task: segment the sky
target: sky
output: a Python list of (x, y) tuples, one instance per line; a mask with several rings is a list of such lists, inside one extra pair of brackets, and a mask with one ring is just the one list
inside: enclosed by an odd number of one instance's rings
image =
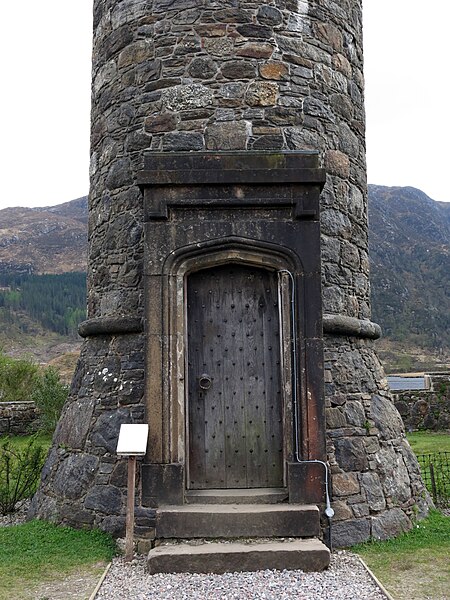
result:
[[(0, 96), (2, 182), (0, 196), (0, 208), (19, 206), (48, 206), (68, 201), (87, 194), (89, 183), (89, 136), (92, 0), (78, 0), (68, 3), (57, 0), (22, 0), (2, 5), (2, 34), (0, 38), (2, 89)], [(442, 0), (363, 0), (364, 18), (368, 182), (381, 185), (417, 187), (435, 200), (450, 201), (447, 183), (447, 172), (450, 155), (447, 149), (450, 132), (447, 95), (448, 63), (447, 22), (442, 13)]]

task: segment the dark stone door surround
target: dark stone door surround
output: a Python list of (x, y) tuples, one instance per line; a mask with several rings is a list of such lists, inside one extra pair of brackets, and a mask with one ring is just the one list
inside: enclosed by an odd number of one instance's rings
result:
[[(146, 412), (150, 430), (148, 449), (142, 468), (142, 502), (144, 506), (157, 507), (163, 504), (184, 504), (186, 495), (185, 467), (186, 461), (186, 364), (186, 276), (192, 272), (224, 264), (237, 263), (280, 272), (280, 296), (282, 308), (281, 345), (283, 380), (283, 423), (284, 481), (290, 502), (320, 503), (323, 498), (324, 475), (321, 465), (295, 462), (292, 375), (292, 336), (295, 335), (298, 360), (297, 396), (298, 408), (299, 454), (302, 460), (326, 460), (324, 409), (319, 199), (326, 173), (319, 168), (317, 152), (290, 152), (252, 152), (152, 153), (145, 157), (144, 168), (138, 175), (138, 182), (144, 194), (145, 243), (144, 256), (144, 284), (146, 307), (144, 324), (146, 336)], [(291, 289), (288, 272), (292, 274), (295, 282), (295, 324), (291, 318)]]

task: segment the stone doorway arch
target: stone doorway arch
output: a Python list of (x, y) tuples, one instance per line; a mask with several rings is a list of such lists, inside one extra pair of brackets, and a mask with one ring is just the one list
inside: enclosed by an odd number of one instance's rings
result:
[[(302, 458), (323, 460), (325, 455), (323, 412), (323, 399), (319, 224), (317, 207), (320, 187), (315, 180), (319, 174), (313, 169), (308, 169), (309, 184), (291, 181), (305, 175), (304, 171), (287, 169), (275, 182), (273, 164), (262, 173), (260, 164), (255, 172), (260, 180), (255, 186), (254, 155), (238, 156), (231, 154), (188, 157), (195, 163), (190, 171), (172, 170), (161, 167), (165, 159), (173, 165), (177, 157), (160, 155), (148, 157), (147, 166), (156, 167), (141, 173), (140, 179), (144, 194), (145, 230), (146, 358), (146, 411), (150, 429), (149, 450), (142, 471), (143, 503), (150, 506), (158, 506), (165, 503), (184, 504), (190, 487), (209, 487), (205, 476), (201, 482), (189, 477), (189, 390), (189, 372), (187, 307), (191, 277), (200, 272), (217, 272), (234, 265), (242, 278), (257, 273), (272, 280), (271, 296), (276, 296), (279, 343), (277, 386), (283, 397), (278, 406), (280, 425), (274, 439), (283, 458), (276, 463), (276, 485), (285, 489), (291, 501), (321, 501), (323, 474), (318, 477), (313, 464), (310, 468), (294, 463), (294, 430), (299, 429), (298, 441)], [(296, 387), (299, 410), (296, 424), (293, 417), (292, 341), (294, 337), (299, 349)], [(236, 487), (262, 487), (272, 480), (264, 475), (255, 482), (238, 480)], [(295, 323), (292, 322), (290, 273), (296, 296)], [(201, 471), (208, 462), (204, 456), (200, 459)], [(270, 159), (266, 154), (259, 154), (258, 159)], [(301, 152), (299, 159), (311, 158)], [(210, 449), (221, 453), (219, 446)], [(202, 440), (204, 451), (210, 451)], [(224, 480), (223, 487), (232, 487)], [(196, 181), (195, 170), (200, 172)]]

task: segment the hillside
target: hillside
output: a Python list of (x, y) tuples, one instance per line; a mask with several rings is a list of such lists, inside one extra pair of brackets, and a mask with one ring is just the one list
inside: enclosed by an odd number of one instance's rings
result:
[[(369, 208), (372, 304), (373, 319), (381, 324), (385, 338), (381, 345), (387, 352), (385, 359), (389, 357), (389, 349), (397, 353), (402, 349), (413, 355), (419, 353), (421, 349), (434, 356), (437, 361), (448, 362), (450, 345), (450, 203), (437, 203), (419, 190), (409, 187), (387, 187), (370, 185), (369, 190)], [(407, 369), (421, 366), (407, 361), (403, 366)]]
[[(419, 190), (408, 187), (390, 187), (371, 185), (369, 189), (369, 215), (373, 319), (382, 325), (384, 337), (379, 343), (382, 357), (389, 370), (431, 369), (449, 362), (450, 348), (450, 203), (435, 202)], [(87, 197), (56, 206), (35, 209), (13, 208), (0, 211), (0, 289), (0, 342), (6, 349), (12, 344), (17, 351), (24, 344), (27, 349), (33, 341), (44, 348), (47, 335), (57, 344), (69, 340), (61, 331), (67, 326), (72, 332), (72, 344), (75, 339), (73, 332), (73, 315), (82, 313), (83, 297), (80, 293), (80, 280), (72, 290), (71, 312), (55, 316), (58, 326), (48, 327), (43, 316), (39, 317), (23, 304), (10, 314), (8, 324), (1, 315), (1, 297), (11, 291), (6, 277), (17, 275), (85, 271), (87, 248)], [(39, 277), (35, 281), (28, 279), (28, 285), (43, 285)], [(28, 290), (28, 297), (34, 294)]]
[[(35, 357), (38, 361), (47, 362), (58, 355), (79, 349), (80, 339), (76, 333), (76, 322), (85, 318), (85, 280), (76, 272), (85, 272), (87, 260), (87, 196), (54, 207), (32, 208), (11, 208), (0, 210), (0, 347), (12, 355), (20, 355), (25, 352)], [(72, 278), (66, 273), (75, 273)]]
[(53, 207), (39, 208), (9, 208), (0, 210), (0, 274), (36, 274), (49, 273), (53, 274), (86, 270), (87, 256), (87, 196), (79, 199)]

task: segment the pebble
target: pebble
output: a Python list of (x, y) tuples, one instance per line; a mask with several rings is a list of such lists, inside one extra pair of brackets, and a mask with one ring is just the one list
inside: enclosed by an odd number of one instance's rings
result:
[(22, 523), (26, 522), (27, 513), (30, 504), (30, 500), (26, 499), (17, 504), (13, 513), (9, 513), (5, 515), (0, 515), (0, 527), (23, 524)]
[(94, 600), (250, 600), (386, 600), (386, 597), (372, 579), (356, 555), (346, 551), (337, 551), (332, 554), (330, 567), (325, 571), (318, 573), (305, 573), (299, 570), (293, 571), (283, 571), (267, 570), (252, 572), (215, 574), (165, 574), (149, 575), (146, 571), (145, 557), (136, 558), (127, 564), (120, 558), (115, 558)]

